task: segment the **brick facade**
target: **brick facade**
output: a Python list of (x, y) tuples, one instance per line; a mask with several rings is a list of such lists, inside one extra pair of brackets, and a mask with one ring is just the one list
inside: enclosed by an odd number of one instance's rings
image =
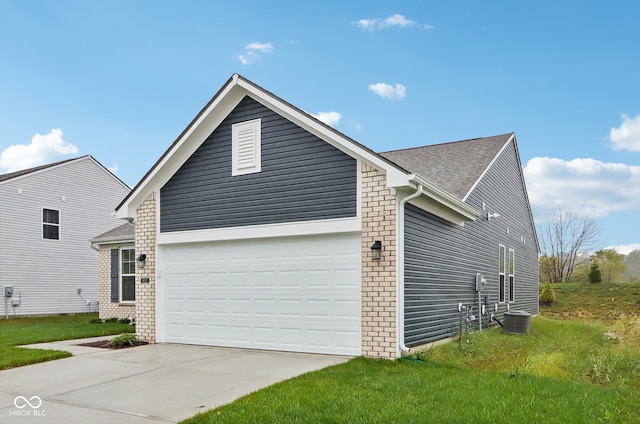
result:
[(134, 304), (125, 304), (117, 302), (111, 302), (111, 249), (123, 247), (120, 245), (101, 245), (99, 252), (99, 319), (120, 318), (136, 317), (136, 310)]
[[(155, 192), (150, 194), (144, 202), (137, 208), (137, 218), (135, 224), (135, 237), (136, 255), (146, 254), (146, 259), (144, 268), (137, 267), (136, 271), (136, 334), (138, 339), (152, 343), (156, 342), (155, 315), (155, 268), (156, 260), (155, 256), (156, 252), (156, 197)], [(148, 278), (150, 282), (146, 283), (141, 282), (143, 278)]]
[[(362, 354), (366, 357), (395, 359), (398, 351), (396, 329), (396, 219), (396, 198), (386, 186), (386, 175), (366, 164), (362, 164), (362, 308)], [(381, 260), (373, 260), (371, 246), (376, 240), (380, 240), (383, 246)]]

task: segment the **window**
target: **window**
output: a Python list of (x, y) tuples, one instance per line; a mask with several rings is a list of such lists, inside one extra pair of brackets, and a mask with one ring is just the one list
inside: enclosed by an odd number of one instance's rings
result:
[(514, 287), (515, 283), (514, 279), (515, 257), (515, 253), (513, 249), (509, 249), (509, 302), (515, 302), (515, 291)]
[(60, 215), (59, 210), (47, 209), (43, 208), (42, 213), (42, 220), (43, 224), (42, 235), (43, 239), (59, 240), (60, 236)]
[(499, 303), (505, 303), (505, 282), (506, 260), (506, 251), (505, 246), (499, 244)]
[(123, 248), (121, 251), (121, 271), (120, 292), (121, 296), (120, 299), (121, 302), (135, 302), (135, 268), (136, 264), (135, 251), (133, 248)]
[(261, 119), (254, 120), (238, 123), (232, 125), (232, 176), (261, 172)]

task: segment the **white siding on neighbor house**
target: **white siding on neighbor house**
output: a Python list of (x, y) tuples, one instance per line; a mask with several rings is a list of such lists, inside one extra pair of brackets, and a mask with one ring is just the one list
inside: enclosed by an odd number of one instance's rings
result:
[[(0, 183), (0, 286), (11, 285), (15, 287), (15, 296), (20, 297), (21, 305), (15, 308), (15, 315), (23, 315), (88, 312), (98, 310), (95, 302), (98, 298), (98, 253), (91, 248), (90, 239), (121, 224), (111, 213), (127, 193), (129, 189), (90, 157), (83, 158)], [(42, 237), (42, 208), (60, 210), (60, 240), (47, 240)], [(0, 313), (5, 314), (4, 298), (0, 303)], [(8, 306), (9, 315), (14, 315), (14, 307)], [(85, 298), (93, 301), (93, 305), (87, 305)], [(80, 287), (82, 298), (77, 291)]]

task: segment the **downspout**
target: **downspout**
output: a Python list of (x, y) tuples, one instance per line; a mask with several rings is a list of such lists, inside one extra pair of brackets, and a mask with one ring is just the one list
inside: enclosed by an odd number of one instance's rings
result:
[(420, 183), (415, 192), (401, 199), (398, 204), (397, 227), (396, 253), (397, 263), (397, 298), (396, 302), (397, 306), (397, 325), (398, 343), (400, 347), (400, 353), (407, 353), (411, 350), (404, 344), (404, 208), (407, 202), (422, 195), (423, 191), (423, 187)]

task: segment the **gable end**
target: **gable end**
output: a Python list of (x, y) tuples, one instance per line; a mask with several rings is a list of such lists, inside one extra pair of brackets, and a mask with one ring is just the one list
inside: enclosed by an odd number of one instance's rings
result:
[[(296, 125), (247, 95), (188, 159), (161, 189), (160, 216), (160, 228), (163, 233), (178, 231), (199, 230), (341, 218), (357, 217), (357, 160)], [(260, 136), (261, 148), (251, 153), (259, 155), (260, 169), (241, 174), (234, 173), (235, 169), (233, 134), (235, 128), (241, 128), (247, 123), (260, 124), (260, 131), (248, 137)]]

